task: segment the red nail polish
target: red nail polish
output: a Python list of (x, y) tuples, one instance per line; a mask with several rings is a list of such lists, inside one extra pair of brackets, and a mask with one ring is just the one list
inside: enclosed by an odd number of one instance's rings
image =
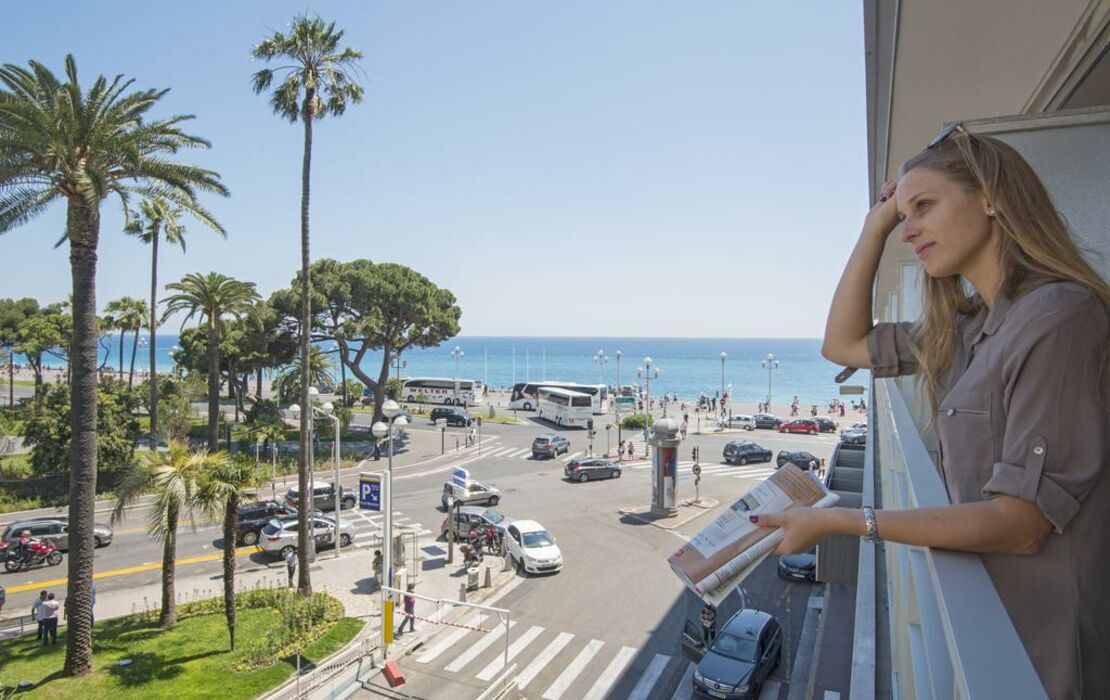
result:
[(882, 202), (884, 202), (888, 199), (884, 196), (881, 196), (879, 201)]
[(758, 524), (759, 520), (758, 516), (753, 515), (748, 517), (751, 523), (753, 523)]

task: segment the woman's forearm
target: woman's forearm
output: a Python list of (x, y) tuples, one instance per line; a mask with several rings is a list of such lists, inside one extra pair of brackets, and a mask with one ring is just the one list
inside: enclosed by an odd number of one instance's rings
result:
[[(1038, 551), (1052, 528), (1037, 506), (1010, 496), (1000, 496), (986, 501), (945, 506), (902, 510), (875, 510), (876, 524), (881, 539), (905, 544), (977, 553), (1001, 552), (1019, 554), (1030, 554)], [(861, 510), (856, 509), (828, 508), (829, 527), (834, 532), (862, 536), (866, 534), (866, 526)]]
[(872, 290), (880, 259), (884, 249), (886, 236), (874, 232), (865, 227), (845, 267), (832, 299), (826, 325), (822, 353), (829, 360), (840, 364), (857, 367), (869, 367), (870, 361), (866, 346), (866, 337), (872, 327)]

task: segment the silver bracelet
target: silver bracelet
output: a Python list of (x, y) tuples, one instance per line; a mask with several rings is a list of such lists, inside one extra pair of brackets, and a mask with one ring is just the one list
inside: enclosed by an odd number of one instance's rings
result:
[(881, 537), (879, 533), (873, 507), (869, 506), (863, 506), (862, 510), (867, 532), (863, 537), (864, 540), (873, 543), (881, 541)]

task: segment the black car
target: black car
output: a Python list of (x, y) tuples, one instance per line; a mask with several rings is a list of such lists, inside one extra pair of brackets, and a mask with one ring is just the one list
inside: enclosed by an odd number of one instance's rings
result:
[(780, 578), (812, 582), (816, 582), (816, 555), (809, 553), (780, 556), (778, 564), (778, 574)]
[(744, 465), (755, 462), (771, 462), (773, 453), (752, 441), (734, 441), (727, 444), (723, 451), (723, 461), (728, 464), (735, 464)]
[(820, 465), (820, 460), (810, 453), (802, 451), (798, 452), (780, 451), (776, 459), (777, 467), (781, 468), (787, 463), (791, 463), (803, 470), (816, 470)]
[[(332, 483), (317, 484), (314, 489), (313, 507), (323, 511), (333, 511), (335, 504), (335, 492)], [(355, 507), (357, 503), (356, 493), (340, 488), (340, 509), (350, 509)], [(295, 509), (299, 507), (299, 496), (298, 487), (291, 487), (285, 497), (285, 504)]]
[(274, 501), (261, 501), (240, 506), (238, 513), (238, 536), (239, 544), (248, 546), (257, 544), (261, 530), (271, 519), (284, 517), (295, 514), (296, 510), (287, 504)]
[(782, 423), (782, 419), (773, 415), (765, 413), (757, 413), (752, 416), (755, 422), (755, 427), (759, 429), (770, 429), (777, 430)]
[(821, 433), (836, 432), (838, 429), (838, 424), (829, 418), (820, 416), (812, 418), (819, 426)]
[(430, 419), (434, 424), (437, 420), (444, 419), (448, 426), (457, 426), (466, 427), (470, 426), (473, 420), (471, 416), (463, 408), (453, 407), (437, 407), (432, 410), (430, 414)]
[(607, 478), (618, 478), (622, 475), (620, 465), (616, 462), (590, 455), (575, 459), (568, 462), (564, 469), (566, 478), (580, 482), (585, 482), (592, 479)]
[(707, 647), (700, 624), (688, 620), (683, 634), (682, 647), (685, 656), (698, 664), (693, 676), (693, 689), (698, 696), (736, 700), (745, 700), (758, 697), (762, 686), (781, 661), (783, 636), (781, 627), (775, 618), (768, 613), (751, 609), (742, 609), (730, 618)]

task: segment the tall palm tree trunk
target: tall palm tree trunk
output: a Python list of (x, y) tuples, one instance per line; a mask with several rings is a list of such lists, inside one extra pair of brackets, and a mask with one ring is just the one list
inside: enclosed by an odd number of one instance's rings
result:
[(134, 331), (132, 349), (128, 378), (128, 387), (129, 389), (133, 388), (133, 378), (138, 345), (139, 334), (141, 330), (141, 326), (135, 326)]
[(165, 629), (172, 629), (176, 623), (175, 590), (175, 574), (176, 540), (179, 513), (176, 505), (171, 505), (168, 510), (167, 517), (167, 530), (164, 538), (162, 570), (162, 600), (159, 625)]
[(68, 627), (64, 672), (72, 677), (92, 672), (92, 599), (94, 515), (97, 468), (97, 346), (95, 281), (99, 227), (99, 210), (80, 198), (69, 198), (67, 214), (67, 235), (70, 242), (73, 329), (69, 361), (71, 376), (71, 443), (72, 455), (70, 464), (68, 590), (65, 602)]
[[(149, 410), (150, 420), (150, 432), (152, 436), (158, 436), (157, 413), (158, 385), (156, 367), (156, 340), (157, 318), (157, 268), (159, 227), (157, 223), (153, 226), (152, 237), (151, 297), (150, 306), (150, 325), (151, 333), (149, 345), (150, 355), (150, 406)], [(151, 440), (152, 448), (156, 441)]]
[(308, 597), (312, 592), (308, 554), (310, 530), (308, 515), (312, 508), (304, 505), (312, 503), (313, 495), (309, 491), (308, 464), (312, 446), (309, 430), (311, 423), (311, 411), (308, 376), (310, 363), (311, 306), (309, 217), (310, 203), (310, 181), (312, 138), (312, 127), (315, 99), (314, 89), (308, 88), (306, 93), (302, 111), (304, 126), (304, 148), (302, 170), (301, 233), (302, 274), (301, 295), (301, 308), (302, 316), (300, 345), (301, 365), (300, 402), (302, 408), (300, 416), (300, 446), (298, 480), (298, 490), (300, 501), (298, 509), (298, 591)]
[(124, 349), (125, 331), (123, 327), (119, 327), (119, 332), (120, 336), (119, 343), (119, 380), (122, 382), (124, 374)]
[(237, 513), (239, 506), (239, 494), (232, 494), (227, 500), (224, 513), (223, 534), (224, 606), (229, 635), (230, 650), (235, 651), (236, 613), (235, 601), (236, 547), (238, 530)]
[(218, 425), (220, 392), (219, 353), (216, 320), (210, 316), (208, 325), (207, 348), (208, 372), (208, 404), (207, 447), (210, 453), (218, 450)]

